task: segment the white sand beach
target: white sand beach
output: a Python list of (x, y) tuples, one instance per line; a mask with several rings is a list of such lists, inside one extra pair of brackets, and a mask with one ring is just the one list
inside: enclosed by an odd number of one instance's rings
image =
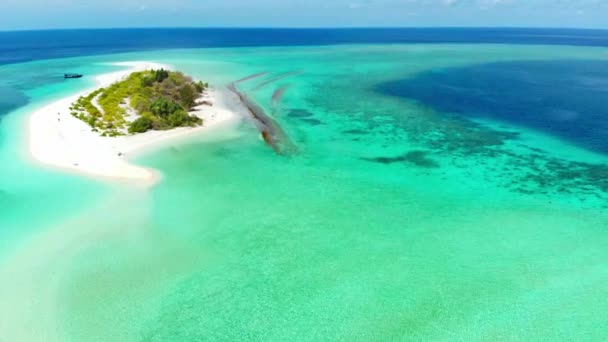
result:
[(116, 137), (103, 137), (93, 131), (89, 125), (71, 115), (69, 107), (81, 96), (85, 95), (100, 87), (105, 87), (126, 77), (134, 71), (163, 68), (172, 69), (168, 66), (149, 62), (117, 62), (115, 65), (129, 67), (125, 70), (96, 76), (96, 87), (92, 88), (49, 104), (35, 111), (29, 119), (27, 139), (29, 143), (29, 152), (34, 160), (45, 166), (116, 181), (127, 181), (151, 186), (161, 178), (157, 171), (131, 164), (128, 159), (136, 154), (155, 147), (223, 126), (232, 125), (237, 122), (240, 116), (236, 113), (240, 105), (237, 98), (228, 92), (215, 89), (209, 89), (202, 99), (211, 102), (213, 106), (199, 105), (192, 114), (202, 117), (204, 124), (198, 127), (185, 127), (164, 131), (151, 131), (141, 134)]

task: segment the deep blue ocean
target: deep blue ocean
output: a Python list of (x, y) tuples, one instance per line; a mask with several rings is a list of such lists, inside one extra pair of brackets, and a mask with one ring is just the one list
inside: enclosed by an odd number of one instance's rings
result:
[(489, 63), (459, 68), (449, 68), (418, 74), (411, 78), (399, 80), (380, 85), (378, 90), (387, 94), (419, 101), (443, 113), (451, 113), (468, 117), (488, 118), (528, 127), (575, 143), (588, 149), (603, 153), (608, 153), (608, 108), (605, 103), (608, 98), (608, 61), (584, 60), (557, 60), (553, 61), (528, 61)]
[(288, 46), (350, 44), (425, 43), (480, 43), (565, 45), (588, 46), (608, 46), (608, 30), (556, 29), (496, 28), (373, 28), (351, 29), (206, 29), (94, 29), (72, 30), (22, 31), (0, 32), (0, 64), (14, 63), (42, 59), (133, 51), (186, 48), (256, 46)]

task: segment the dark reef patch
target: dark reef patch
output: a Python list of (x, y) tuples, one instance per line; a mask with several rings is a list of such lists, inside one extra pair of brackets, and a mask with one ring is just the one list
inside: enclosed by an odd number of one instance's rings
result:
[(348, 130), (341, 132), (345, 134), (356, 135), (361, 135), (368, 134), (368, 131), (361, 129), (351, 129), (349, 130)]
[(302, 109), (293, 109), (289, 111), (287, 115), (290, 117), (297, 118), (305, 118), (312, 117), (314, 114), (312, 112)]
[[(489, 126), (477, 120), (478, 116), (445, 112), (406, 97), (398, 96), (376, 96), (374, 102), (369, 102), (369, 91), (374, 91), (377, 85), (362, 88), (352, 87), (358, 78), (346, 76), (319, 83), (313, 94), (325, 93), (330, 89), (340, 89), (348, 87), (351, 91), (335, 93), (330, 96), (321, 97), (312, 95), (307, 98), (307, 107), (313, 112), (323, 112), (339, 129), (335, 133), (358, 145), (353, 151), (353, 157), (366, 161), (388, 165), (398, 163), (415, 165), (417, 155), (393, 154), (376, 156), (371, 153), (362, 158), (358, 151), (381, 150), (387, 146), (393, 149), (402, 146), (404, 151), (430, 151), (433, 162), (441, 167), (437, 172), (454, 168), (453, 173), (470, 178), (473, 183), (480, 179), (513, 192), (520, 193), (550, 201), (552, 196), (578, 201), (582, 204), (608, 209), (608, 163), (582, 163), (560, 157), (544, 146), (535, 144), (521, 137), (517, 129), (510, 124)], [(422, 160), (418, 165), (435, 166)], [(373, 134), (374, 139), (366, 139), (364, 134)], [(441, 177), (453, 177), (451, 173)], [(328, 125), (327, 130), (335, 126)], [(431, 91), (432, 97), (437, 95)]]
[(438, 168), (439, 164), (435, 161), (427, 157), (428, 153), (427, 151), (421, 151), (417, 150), (415, 151), (411, 151), (399, 156), (391, 157), (385, 157), (363, 158), (361, 159), (373, 162), (385, 164), (402, 163), (406, 163), (414, 165), (419, 167), (426, 168)]
[(318, 126), (323, 124), (324, 123), (320, 120), (313, 118), (314, 114), (314, 113), (304, 109), (292, 109), (288, 111), (287, 116), (292, 118), (297, 119), (302, 122), (306, 123), (313, 126)]
[(389, 82), (379, 85), (376, 89), (384, 94), (416, 100), (442, 113), (453, 113), (466, 118), (490, 118), (519, 125), (550, 134), (588, 149), (608, 154), (608, 107), (605, 102), (608, 97), (608, 61), (598, 60), (544, 60), (535, 61), (500, 62), (425, 72), (411, 78)]
[(311, 118), (304, 118), (299, 120), (313, 126), (318, 126), (323, 124), (323, 122), (317, 119)]

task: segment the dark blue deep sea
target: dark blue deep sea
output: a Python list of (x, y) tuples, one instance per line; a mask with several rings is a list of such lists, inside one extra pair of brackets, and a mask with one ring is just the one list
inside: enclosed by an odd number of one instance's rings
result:
[(456, 68), (442, 69), (420, 74), (408, 79), (394, 81), (378, 86), (379, 90), (387, 94), (417, 100), (441, 112), (474, 117), (490, 118), (531, 128), (559, 137), (591, 150), (608, 153), (608, 107), (605, 103), (608, 99), (608, 61), (575, 60), (551, 61), (538, 61), (508, 62), (485, 64)]
[(97, 29), (75, 30), (21, 31), (0, 32), (0, 64), (14, 63), (42, 59), (133, 51), (184, 48), (257, 46), (291, 46), (347, 44), (425, 43), (488, 43), (571, 45), (582, 46), (608, 46), (608, 30), (554, 29), (494, 28), (379, 28), (357, 29), (204, 29)]

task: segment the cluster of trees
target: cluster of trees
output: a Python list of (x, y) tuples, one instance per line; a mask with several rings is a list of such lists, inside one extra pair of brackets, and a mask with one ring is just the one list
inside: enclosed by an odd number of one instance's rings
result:
[(179, 104), (170, 99), (163, 97), (158, 97), (150, 104), (148, 112), (132, 122), (129, 128), (129, 133), (140, 133), (152, 129), (160, 130), (178, 127), (199, 125), (203, 122), (199, 117), (191, 115)]
[(149, 87), (153, 86), (154, 83), (160, 83), (162, 82), (170, 76), (170, 72), (162, 68), (157, 70), (152, 70), (151, 72), (144, 75), (143, 76), (141, 80), (143, 86), (145, 87)]
[[(201, 119), (188, 113), (196, 105), (196, 100), (204, 90), (208, 88), (208, 83), (196, 82), (182, 73), (160, 69), (133, 73), (125, 80), (114, 84), (106, 88), (99, 89), (85, 97), (81, 97), (72, 108), (72, 114), (90, 124), (94, 129), (102, 131), (102, 135), (116, 136), (122, 134), (126, 127), (130, 133), (140, 133), (151, 129), (160, 130), (170, 129), (176, 127), (198, 125), (202, 123)], [(140, 116), (130, 123), (125, 120), (128, 105)], [(102, 112), (94, 104), (95, 98)]]

